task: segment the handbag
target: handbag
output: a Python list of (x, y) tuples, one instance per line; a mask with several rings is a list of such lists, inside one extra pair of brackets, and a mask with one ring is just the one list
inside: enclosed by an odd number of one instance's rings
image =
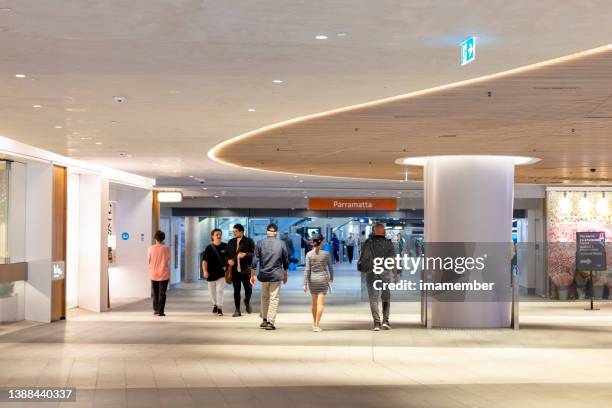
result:
[(221, 265), (224, 265), (223, 268), (225, 275), (225, 279), (226, 283), (231, 283), (232, 281), (232, 269), (231, 267), (227, 267), (225, 263), (217, 250), (217, 249), (214, 244), (210, 244), (218, 259)]

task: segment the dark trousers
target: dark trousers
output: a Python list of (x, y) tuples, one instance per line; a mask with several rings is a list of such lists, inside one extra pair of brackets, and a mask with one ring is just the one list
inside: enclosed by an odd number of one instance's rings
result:
[(339, 262), (339, 251), (338, 249), (334, 249), (333, 251), (334, 261), (335, 263)]
[(352, 263), (353, 258), (354, 254), (354, 246), (347, 246), (347, 253), (349, 261), (349, 263)]
[(238, 311), (240, 309), (241, 291), (241, 283), (244, 287), (245, 295), (245, 304), (249, 304), (251, 299), (252, 291), (252, 287), (250, 281), (250, 274), (246, 273), (238, 272), (234, 270), (232, 274), (232, 280), (234, 291), (234, 299), (235, 307)]
[(166, 300), (166, 293), (169, 281), (165, 280), (163, 281), (152, 281), (152, 289), (153, 309), (155, 313), (162, 314), (164, 313)]

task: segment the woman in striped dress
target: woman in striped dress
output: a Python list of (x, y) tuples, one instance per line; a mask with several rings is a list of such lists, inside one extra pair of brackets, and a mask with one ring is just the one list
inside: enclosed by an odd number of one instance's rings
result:
[(323, 238), (321, 234), (314, 234), (312, 240), (314, 245), (314, 249), (307, 253), (305, 262), (304, 283), (304, 292), (310, 291), (312, 299), (313, 332), (321, 332), (320, 323), (324, 307), (325, 297), (333, 281), (333, 270), (331, 258), (329, 253), (321, 249), (323, 242)]

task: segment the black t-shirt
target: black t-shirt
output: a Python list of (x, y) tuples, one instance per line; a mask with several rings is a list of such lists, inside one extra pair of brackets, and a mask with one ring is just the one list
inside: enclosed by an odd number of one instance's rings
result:
[[(207, 281), (214, 281), (219, 279), (225, 276), (225, 269), (227, 261), (227, 244), (222, 242), (221, 244), (217, 246), (211, 243), (206, 248), (203, 254), (203, 258), (207, 263), (208, 276)], [(218, 257), (213, 247), (214, 245), (219, 255)]]

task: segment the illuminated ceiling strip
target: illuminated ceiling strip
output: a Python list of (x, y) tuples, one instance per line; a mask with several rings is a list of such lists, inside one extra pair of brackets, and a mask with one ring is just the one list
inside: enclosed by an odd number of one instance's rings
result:
[[(417, 97), (432, 94), (443, 91), (481, 83), (490, 80), (498, 79), (539, 69), (556, 65), (612, 50), (612, 44), (608, 44), (603, 46), (565, 56), (546, 61), (525, 66), (489, 75), (430, 88), (401, 95), (363, 103), (328, 111), (312, 114), (275, 123), (240, 135), (222, 142), (210, 149), (207, 154), (210, 159), (218, 163), (237, 168), (281, 174), (297, 174), (305, 176), (315, 176), (310, 174), (285, 172), (238, 165), (219, 158), (217, 154), (220, 150), (233, 144), (250, 137), (286, 126), (315, 119), (360, 109), (366, 108)], [(319, 177), (355, 179), (366, 180), (362, 178), (327, 176), (316, 175)]]

